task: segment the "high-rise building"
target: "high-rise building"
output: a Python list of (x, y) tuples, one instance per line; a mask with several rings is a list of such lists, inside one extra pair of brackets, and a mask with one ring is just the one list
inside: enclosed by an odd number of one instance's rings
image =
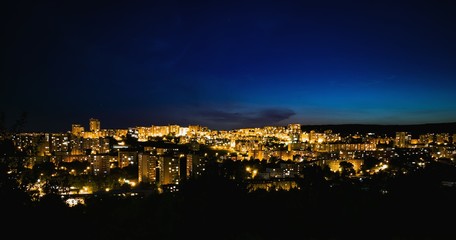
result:
[(138, 156), (138, 182), (142, 182), (151, 183), (153, 184), (156, 183), (157, 174), (156, 174), (158, 163), (158, 157), (149, 153), (145, 152), (143, 153), (139, 153)]
[(97, 119), (91, 118), (89, 121), (89, 127), (90, 131), (95, 132), (100, 131), (100, 121)]
[(72, 134), (78, 137), (81, 137), (84, 131), (84, 127), (83, 127), (79, 124), (72, 124)]
[(193, 164), (194, 160), (196, 163), (198, 156), (195, 154), (188, 154), (186, 157), (186, 178), (190, 178), (192, 176), (193, 172)]
[(118, 154), (118, 167), (121, 168), (134, 164), (137, 164), (138, 156), (138, 152), (134, 151), (119, 151)]
[(105, 175), (110, 173), (110, 162), (109, 155), (89, 155), (89, 162), (91, 163), (92, 169), (94, 175)]
[(407, 147), (411, 140), (411, 134), (407, 132), (396, 132), (395, 142), (395, 146), (400, 148), (404, 148)]
[(166, 156), (159, 156), (159, 162), (158, 160), (159, 170), (159, 185), (175, 184), (179, 184), (180, 176), (180, 172), (179, 168), (180, 164), (179, 158), (174, 156), (164, 155)]
[(156, 126), (152, 125), (151, 128), (152, 136), (164, 136), (169, 134), (169, 126)]
[(51, 133), (50, 136), (50, 151), (53, 152), (57, 152), (68, 151), (69, 149), (69, 137), (67, 133)]
[(201, 130), (201, 126), (199, 125), (189, 125), (188, 129), (189, 127), (188, 133), (191, 133), (189, 134), (194, 135), (200, 132)]
[(190, 176), (191, 177), (195, 178), (201, 176), (204, 172), (206, 168), (207, 160), (206, 162), (207, 159), (200, 156), (196, 154), (188, 154), (187, 157), (187, 166)]
[(296, 133), (300, 134), (302, 132), (301, 129), (301, 124), (288, 124), (288, 129), (289, 133)]
[(180, 126), (178, 125), (169, 125), (169, 133), (174, 135), (178, 135), (179, 134)]

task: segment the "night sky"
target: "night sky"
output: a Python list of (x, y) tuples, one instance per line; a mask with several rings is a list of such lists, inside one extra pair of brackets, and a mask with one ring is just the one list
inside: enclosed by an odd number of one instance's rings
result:
[(250, 127), (277, 126), (297, 122), (305, 125), (354, 123), (373, 124), (404, 124), (456, 122), (456, 4), (451, 1), (166, 1), (38, 1), (11, 1), (1, 6), (2, 36), (0, 110), (4, 115), (8, 126), (24, 112), (28, 114), (24, 130), (54, 132), (70, 130), (73, 123), (78, 123), (88, 128), (89, 118), (99, 118), (102, 128), (125, 128), (139, 126), (178, 124), (182, 126), (201, 125), (216, 130)]

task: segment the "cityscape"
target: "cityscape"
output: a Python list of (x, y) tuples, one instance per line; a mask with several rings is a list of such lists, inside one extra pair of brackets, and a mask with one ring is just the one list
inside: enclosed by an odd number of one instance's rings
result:
[[(454, 123), (447, 124), (449, 132), (428, 132), (433, 125), (421, 125), (421, 133), (402, 131), (391, 134), (368, 132), (339, 133), (320, 125), (309, 131), (301, 124), (227, 130), (214, 130), (198, 125), (181, 126), (175, 125), (130, 127), (126, 129), (105, 129), (99, 119), (89, 118), (88, 124), (74, 123), (67, 132), (2, 132), (2, 199), (12, 198), (3, 207), (16, 207), (18, 211), (39, 212), (41, 208), (69, 211), (61, 221), (75, 221), (79, 218), (100, 217), (105, 223), (94, 223), (105, 227), (88, 231), (97, 239), (120, 239), (150, 236), (169, 239), (188, 236), (176, 229), (190, 230), (198, 226), (208, 231), (194, 236), (233, 239), (266, 239), (299, 234), (305, 239), (339, 239), (363, 237), (377, 224), (384, 223), (382, 232), (372, 238), (382, 239), (435, 239), (452, 234), (450, 217), (455, 213), (454, 200), (456, 189), (456, 136)], [(131, 230), (118, 226), (120, 219), (135, 217), (144, 221), (154, 221), (154, 227)], [(54, 228), (59, 234), (46, 237), (58, 237), (66, 231), (44, 224), (37, 224), (42, 228)], [(349, 227), (345, 222), (320, 224), (326, 218), (351, 222)], [(125, 212), (112, 216), (118, 223), (103, 219), (122, 208)], [(277, 230), (257, 229), (264, 224), (273, 224)], [(245, 208), (251, 208), (251, 213), (243, 213)], [(286, 226), (294, 229), (284, 233)], [(153, 220), (160, 212), (165, 215)], [(352, 229), (351, 223), (359, 226)], [(107, 211), (105, 217), (100, 211)], [(106, 230), (109, 225), (115, 229)], [(199, 223), (191, 223), (198, 218)], [(427, 228), (417, 228), (423, 224)], [(375, 214), (368, 212), (378, 210)]]
[(2, 6), (2, 52), (0, 59), (0, 212), (4, 239), (182, 240), (187, 239), (238, 240), (455, 240), (456, 192), (456, 30), (456, 1), (441, 1), (283, 0), (215, 1), (199, 0), (103, 1), (7, 0)]

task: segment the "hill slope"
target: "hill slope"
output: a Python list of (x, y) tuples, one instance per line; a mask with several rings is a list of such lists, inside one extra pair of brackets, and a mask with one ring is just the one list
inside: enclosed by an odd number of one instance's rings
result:
[(400, 132), (402, 131), (409, 132), (415, 137), (422, 134), (431, 133), (447, 133), (452, 134), (456, 133), (456, 121), (451, 123), (431, 123), (425, 124), (403, 125), (387, 125), (365, 124), (356, 124), (314, 125), (302, 125), (301, 127), (302, 131), (308, 131), (314, 130), (318, 132), (322, 132), (326, 130), (331, 130), (335, 133), (339, 133), (344, 136), (357, 133), (361, 134), (365, 134), (371, 132), (380, 135), (395, 136), (395, 132)]

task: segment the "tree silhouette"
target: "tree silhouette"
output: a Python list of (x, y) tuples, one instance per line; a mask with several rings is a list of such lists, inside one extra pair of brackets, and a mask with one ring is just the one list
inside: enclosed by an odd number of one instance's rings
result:
[(6, 137), (6, 131), (5, 118), (5, 114), (6, 113), (2, 112), (0, 114), (0, 140)]
[(355, 174), (354, 165), (350, 162), (346, 161), (342, 161), (339, 163), (341, 170), (341, 176), (349, 176), (353, 174)]
[(368, 156), (369, 157), (365, 157), (363, 163), (361, 167), (361, 170), (365, 171), (371, 169), (375, 167), (375, 165), (381, 162), (379, 159), (374, 157)]

